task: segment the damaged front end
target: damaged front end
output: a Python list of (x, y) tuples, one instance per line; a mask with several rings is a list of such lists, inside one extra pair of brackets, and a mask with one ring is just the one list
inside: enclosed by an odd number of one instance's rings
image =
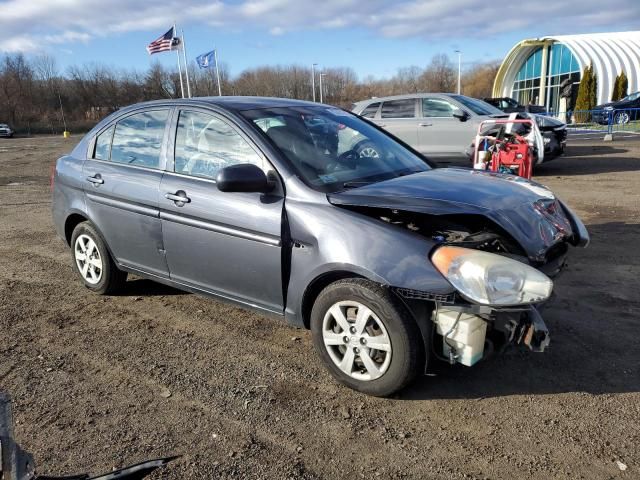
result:
[(430, 298), (428, 293), (396, 288), (397, 293), (408, 303), (422, 302), (431, 306), (415, 318), (430, 318), (432, 330), (424, 338), (441, 339), (441, 345), (429, 345), (447, 361), (471, 366), (493, 350), (502, 350), (510, 345), (523, 345), (536, 352), (543, 352), (550, 342), (549, 332), (537, 309), (552, 295), (553, 285), (551, 279), (563, 269), (570, 245), (585, 246), (590, 242), (588, 232), (576, 215), (544, 186), (517, 177), (458, 169), (437, 169), (331, 195), (329, 199), (334, 205), (352, 210), (422, 236), (432, 244), (429, 260), (455, 290), (451, 296)]

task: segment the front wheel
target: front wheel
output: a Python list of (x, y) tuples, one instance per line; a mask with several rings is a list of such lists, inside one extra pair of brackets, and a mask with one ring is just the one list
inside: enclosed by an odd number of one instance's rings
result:
[(72, 234), (71, 242), (73, 265), (87, 288), (99, 294), (109, 294), (118, 290), (126, 282), (127, 273), (119, 270), (112, 259), (104, 241), (90, 222), (82, 222), (77, 225)]
[(381, 155), (380, 155), (378, 147), (371, 142), (366, 141), (359, 144), (356, 148), (356, 152), (360, 158), (365, 158), (380, 159)]
[(617, 124), (625, 124), (629, 123), (630, 118), (628, 113), (624, 112), (620, 112), (615, 114), (614, 119), (614, 123)]
[(314, 346), (332, 375), (340, 382), (356, 390), (375, 396), (388, 396), (401, 389), (414, 379), (424, 361), (424, 346), (418, 326), (407, 310), (388, 289), (364, 279), (346, 279), (331, 284), (320, 293), (313, 307), (311, 317), (311, 327)]

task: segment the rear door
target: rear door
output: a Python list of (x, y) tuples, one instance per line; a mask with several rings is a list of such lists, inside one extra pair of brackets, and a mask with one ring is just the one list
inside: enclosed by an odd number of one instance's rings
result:
[(160, 181), (163, 173), (166, 129), (170, 108), (159, 108), (135, 112), (110, 125), (97, 135), (93, 148), (83, 166), (87, 210), (90, 218), (100, 231), (117, 261), (126, 266), (164, 277), (169, 276), (164, 254), (158, 200)]
[(215, 180), (218, 171), (226, 166), (243, 163), (254, 163), (268, 172), (271, 168), (264, 156), (242, 132), (230, 120), (206, 110), (184, 108), (179, 113), (174, 124), (169, 157), (173, 157), (162, 180), (160, 192), (162, 230), (171, 279), (194, 288), (282, 314), (283, 298), (281, 263), (281, 233), (284, 198), (281, 185), (272, 194), (225, 192), (218, 191)]
[(447, 99), (440, 97), (423, 97), (420, 102), (420, 118), (418, 124), (419, 151), (426, 154), (446, 156), (462, 156), (465, 150), (472, 142), (474, 135), (474, 123), (469, 120), (463, 121), (453, 116), (459, 107)]
[(416, 147), (418, 143), (418, 133), (416, 107), (417, 103), (415, 98), (399, 99), (383, 101), (380, 108), (379, 117), (373, 120), (377, 124), (405, 142), (411, 146)]

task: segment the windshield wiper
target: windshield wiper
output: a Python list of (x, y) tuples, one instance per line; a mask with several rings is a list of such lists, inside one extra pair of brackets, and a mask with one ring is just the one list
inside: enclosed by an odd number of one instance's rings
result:
[(349, 181), (351, 182), (347, 182), (343, 183), (343, 188), (356, 188), (368, 185), (369, 185), (375, 182), (372, 181)]

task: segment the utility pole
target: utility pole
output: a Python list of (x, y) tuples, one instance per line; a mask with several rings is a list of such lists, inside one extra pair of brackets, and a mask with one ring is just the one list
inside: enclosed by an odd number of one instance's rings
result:
[(323, 103), (323, 77), (326, 76), (326, 73), (320, 73), (319, 75), (319, 79), (320, 97), (320, 103)]
[(312, 94), (313, 102), (316, 102), (316, 98), (315, 79), (315, 68), (318, 64), (313, 62), (311, 72), (312, 70)]
[(454, 52), (458, 54), (458, 71), (457, 90), (457, 94), (460, 95), (461, 93), (461, 58), (462, 52), (459, 50), (454, 50), (456, 51)]

